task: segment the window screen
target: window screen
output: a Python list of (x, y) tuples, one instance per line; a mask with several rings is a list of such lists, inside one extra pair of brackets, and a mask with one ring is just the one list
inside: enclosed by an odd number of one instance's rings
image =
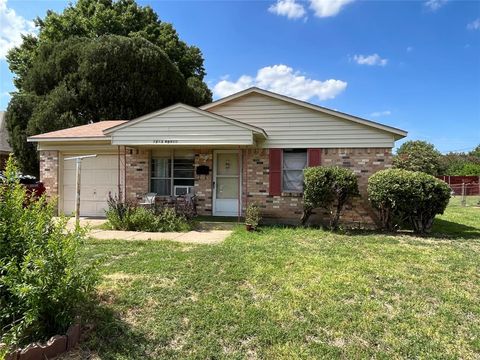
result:
[(286, 150), (286, 148), (283, 152), (282, 182), (283, 186), (283, 191), (290, 192), (299, 192), (303, 191), (303, 171), (307, 166), (307, 153), (306, 149), (296, 149)]

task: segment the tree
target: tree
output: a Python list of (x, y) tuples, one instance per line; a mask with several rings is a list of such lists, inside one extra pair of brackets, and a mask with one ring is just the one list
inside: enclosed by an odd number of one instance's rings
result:
[(443, 175), (458, 175), (462, 176), (473, 175), (480, 175), (480, 145), (468, 153), (460, 152), (451, 152), (447, 154), (442, 156), (442, 166), (444, 167), (445, 171)]
[(473, 150), (469, 152), (469, 156), (471, 156), (479, 159), (480, 161), (480, 144), (476, 146)]
[(408, 141), (402, 144), (398, 150), (396, 155), (393, 160), (394, 167), (413, 171), (421, 171), (431, 175), (440, 175), (443, 169), (441, 161), (442, 157), (441, 153), (435, 149), (434, 145), (424, 141), (417, 140), (415, 141)]
[[(39, 47), (46, 43), (57, 43), (73, 37), (81, 37), (94, 38), (105, 35), (117, 35), (143, 38), (160, 47), (177, 67), (187, 80), (192, 77), (202, 81), (205, 75), (203, 55), (197, 46), (190, 46), (180, 39), (176, 31), (171, 24), (160, 21), (157, 14), (148, 6), (143, 7), (136, 4), (135, 0), (78, 0), (75, 4), (71, 4), (60, 13), (49, 10), (44, 19), (36, 18), (35, 23), (39, 29), (38, 37), (30, 35), (23, 38), (23, 43), (18, 47), (11, 50), (7, 57), (10, 69), (16, 76), (15, 85), (21, 91), (24, 78), (33, 64)], [(207, 98), (205, 102), (211, 101)]]
[[(38, 36), (28, 35), (23, 37), (23, 43), (9, 52), (7, 58), (18, 92), (14, 94), (7, 110), (7, 125), (14, 152), (23, 171), (34, 174), (38, 173), (38, 159), (33, 145), (25, 143), (26, 137), (45, 131), (50, 131), (107, 119), (131, 119), (176, 102), (184, 102), (193, 106), (199, 106), (211, 101), (213, 95), (203, 80), (205, 75), (202, 53), (198, 47), (188, 45), (181, 40), (171, 24), (160, 21), (157, 14), (148, 6), (143, 7), (136, 4), (135, 0), (79, 0), (60, 13), (48, 11), (45, 18), (37, 18)], [(129, 38), (131, 42), (127, 44), (121, 37)], [(114, 41), (109, 35), (119, 35)], [(141, 49), (141, 53), (132, 53)]]
[(159, 47), (140, 37), (134, 38), (110, 35), (94, 39), (82, 38), (73, 38), (57, 43), (45, 43), (38, 47), (35, 59), (22, 82), (23, 90), (13, 94), (12, 99), (7, 109), (6, 121), (13, 149), (18, 158), (24, 172), (36, 174), (38, 170), (38, 162), (33, 147), (25, 142), (26, 137), (36, 134), (107, 119), (131, 119), (180, 101), (190, 103), (195, 99), (195, 95), (178, 69)]

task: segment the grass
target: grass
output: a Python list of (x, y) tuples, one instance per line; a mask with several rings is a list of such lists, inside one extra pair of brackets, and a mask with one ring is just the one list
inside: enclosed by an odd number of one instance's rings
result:
[(420, 238), (408, 235), (381, 235), (370, 233), (335, 234), (321, 230), (267, 227), (255, 234), (247, 233), (239, 226), (223, 244), (213, 246), (181, 244), (163, 241), (140, 242), (90, 240), (85, 250), (85, 258), (101, 258), (103, 279), (99, 287), (100, 304), (85, 319), (92, 327), (76, 356), (105, 359), (215, 358), (219, 359), (382, 358), (477, 359), (480, 352), (480, 208), (456, 206), (455, 201), (438, 220), (432, 236)]

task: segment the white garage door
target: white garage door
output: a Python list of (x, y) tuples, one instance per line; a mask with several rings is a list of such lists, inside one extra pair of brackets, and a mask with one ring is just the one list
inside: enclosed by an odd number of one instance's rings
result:
[[(95, 158), (87, 158), (82, 160), (81, 169), (81, 193), (80, 216), (105, 216), (105, 210), (108, 208), (107, 201), (109, 193), (113, 196), (117, 195), (118, 189), (118, 159), (117, 155), (99, 155)], [(72, 214), (75, 210), (75, 183), (76, 177), (75, 164), (75, 160), (64, 161), (63, 180), (63, 212), (68, 215)], [(68, 157), (73, 156), (77, 155), (68, 155)]]

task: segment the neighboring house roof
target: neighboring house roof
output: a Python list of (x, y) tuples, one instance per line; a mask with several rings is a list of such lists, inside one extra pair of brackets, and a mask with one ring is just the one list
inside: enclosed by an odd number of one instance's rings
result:
[(126, 128), (141, 122), (164, 114), (176, 109), (181, 108), (191, 112), (195, 113), (230, 124), (246, 129), (253, 131), (255, 133), (261, 134), (264, 138), (268, 137), (265, 131), (261, 128), (236, 120), (229, 118), (223, 116), (181, 103), (178, 103), (171, 106), (165, 108), (145, 115), (108, 129), (103, 132), (106, 134), (110, 134), (120, 129)]
[(8, 142), (8, 134), (6, 126), (5, 113), (4, 111), (0, 112), (0, 152), (5, 153), (11, 153), (12, 149)]
[(213, 102), (200, 107), (201, 110), (213, 111), (213, 108), (248, 95), (255, 93), (280, 100), (306, 108), (330, 115), (334, 116), (378, 129), (394, 134), (397, 140), (406, 136), (407, 136), (407, 132), (403, 130), (376, 122), (351, 115), (299, 100), (255, 87), (252, 87), (236, 93)]
[(49, 132), (29, 137), (27, 141), (51, 141), (74, 140), (80, 141), (81, 140), (109, 139), (109, 137), (104, 134), (104, 130), (120, 125), (128, 121), (125, 120), (107, 120), (90, 124)]

